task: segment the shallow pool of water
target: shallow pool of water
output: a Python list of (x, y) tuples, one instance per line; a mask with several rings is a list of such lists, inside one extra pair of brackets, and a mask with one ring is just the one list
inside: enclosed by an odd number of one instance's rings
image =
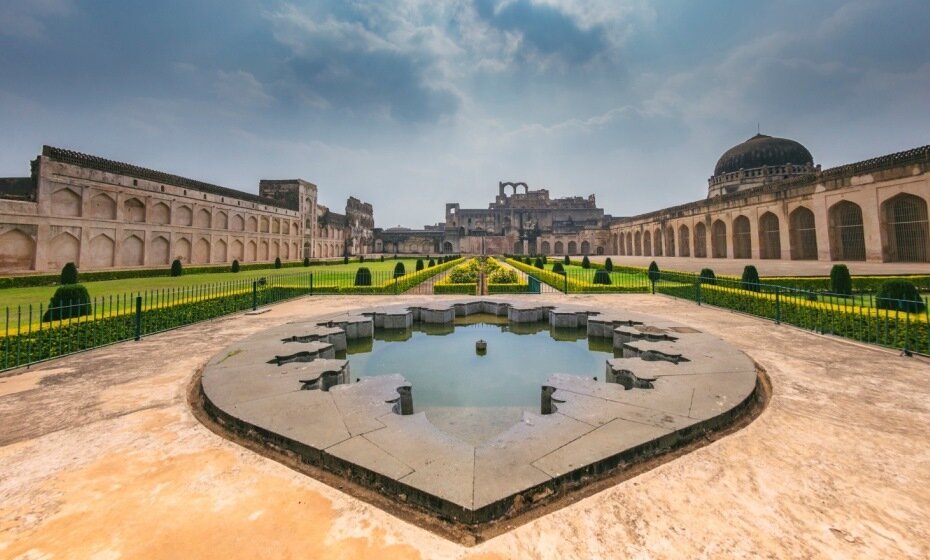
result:
[[(510, 324), (498, 317), (473, 315), (446, 326), (419, 324), (408, 330), (376, 330), (373, 340), (350, 344), (347, 353), (353, 378), (399, 373), (405, 377), (413, 387), (414, 407), (417, 412), (454, 407), (520, 407), (538, 411), (541, 386), (552, 373), (566, 373), (603, 379), (606, 360), (614, 357), (611, 341), (606, 339), (587, 339), (585, 329), (552, 329), (547, 323), (529, 324)], [(479, 340), (487, 341), (487, 351), (482, 354), (477, 352), (475, 343)]]

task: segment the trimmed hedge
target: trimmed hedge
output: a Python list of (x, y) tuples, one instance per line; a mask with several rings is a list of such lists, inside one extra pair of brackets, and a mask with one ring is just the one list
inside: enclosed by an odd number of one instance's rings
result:
[(60, 285), (77, 284), (78, 282), (78, 271), (76, 266), (73, 262), (69, 262), (64, 265), (60, 275)]
[(477, 291), (477, 283), (463, 283), (459, 284), (445, 283), (441, 281), (433, 284), (433, 293), (439, 295), (457, 294), (472, 295), (476, 295)]
[(521, 283), (508, 283), (488, 284), (488, 293), (491, 294), (524, 293), (528, 293), (529, 283)]
[(91, 299), (87, 288), (81, 284), (67, 284), (58, 287), (52, 297), (50, 301), (48, 309), (43, 313), (42, 321), (45, 322), (84, 316), (92, 313)]

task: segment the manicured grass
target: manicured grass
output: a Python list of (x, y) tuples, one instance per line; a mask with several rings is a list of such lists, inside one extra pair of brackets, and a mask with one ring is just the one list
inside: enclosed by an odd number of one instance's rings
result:
[[(276, 269), (272, 266), (266, 269), (250, 270), (237, 272), (193, 274), (176, 277), (154, 277), (101, 281), (84, 283), (92, 298), (151, 290), (160, 290), (247, 280), (275, 275), (276, 277), (305, 276), (309, 273), (314, 273), (315, 283), (322, 282), (327, 278), (349, 278), (349, 282), (354, 281), (355, 271), (361, 266), (369, 267), (373, 274), (373, 281), (378, 281), (382, 275), (388, 276), (392, 273), (397, 262), (403, 262), (408, 273), (415, 271), (416, 259), (386, 259), (383, 263), (378, 260), (326, 266), (321, 265), (302, 267)], [(4, 321), (5, 307), (11, 307), (11, 313), (15, 313), (15, 307), (42, 304), (47, 305), (57, 286), (14, 288), (0, 290), (0, 324)]]

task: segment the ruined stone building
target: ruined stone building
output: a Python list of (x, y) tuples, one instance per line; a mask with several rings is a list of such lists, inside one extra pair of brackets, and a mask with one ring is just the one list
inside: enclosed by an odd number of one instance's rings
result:
[(526, 183), (509, 183), (500, 182), (497, 198), (485, 209), (462, 209), (458, 203), (447, 203), (444, 223), (418, 230), (395, 228), (377, 232), (376, 251), (380, 245), (384, 252), (411, 253), (435, 252), (481, 254), (607, 254), (610, 237), (609, 230), (610, 216), (596, 206), (594, 195), (551, 199), (547, 189), (530, 190)]
[(317, 186), (303, 180), (261, 181), (257, 195), (81, 153), (45, 146), (41, 155), (32, 162), (31, 176), (0, 179), (0, 273), (57, 272), (66, 262), (75, 262), (82, 271), (165, 266), (176, 258), (187, 264), (222, 264), (237, 259), (243, 263), (333, 257), (372, 251), (372, 207), (350, 197), (345, 215), (336, 215), (317, 203)]
[(930, 262), (930, 234), (927, 209), (930, 198), (930, 145), (825, 170), (815, 164), (809, 151), (796, 141), (759, 135), (726, 151), (719, 160), (709, 181), (706, 199), (627, 218), (615, 218), (611, 226), (611, 252), (620, 255), (713, 258), (889, 262)]

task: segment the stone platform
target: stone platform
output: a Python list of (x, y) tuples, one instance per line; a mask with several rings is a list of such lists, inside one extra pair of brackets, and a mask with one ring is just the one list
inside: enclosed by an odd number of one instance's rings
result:
[[(664, 318), (634, 312), (577, 305), (542, 305), (526, 299), (444, 300), (427, 304), (378, 307), (336, 317), (323, 314), (265, 330), (228, 346), (209, 361), (200, 380), (205, 410), (231, 431), (274, 449), (293, 452), (301, 459), (444, 519), (467, 525), (486, 523), (513, 514), (621, 466), (666, 452), (733, 421), (753, 400), (758, 381), (754, 364), (744, 353), (715, 337)], [(516, 323), (547, 321), (553, 327), (586, 327), (588, 336), (608, 339), (623, 356), (605, 363), (605, 381), (564, 374), (551, 375), (542, 388), (539, 413), (523, 412), (520, 420), (490, 440), (475, 444), (464, 441), (432, 424), (424, 413), (408, 414), (402, 400), (411, 389), (401, 373), (352, 381), (349, 362), (333, 358), (350, 340), (371, 338), (375, 329), (407, 329), (417, 322), (452, 325), (456, 317), (488, 312)]]

